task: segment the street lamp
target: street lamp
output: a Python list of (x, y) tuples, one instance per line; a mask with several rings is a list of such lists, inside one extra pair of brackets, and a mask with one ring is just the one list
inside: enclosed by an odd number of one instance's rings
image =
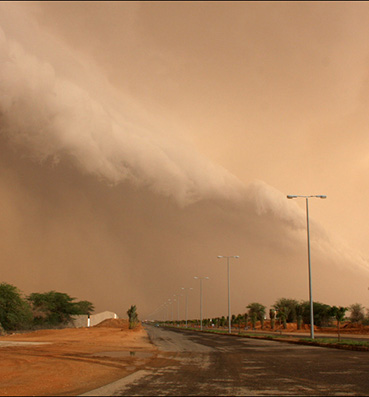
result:
[(163, 305), (162, 303), (161, 309), (162, 307), (162, 316), (164, 322), (166, 319), (166, 301)]
[(193, 288), (188, 288), (182, 287), (181, 289), (185, 291), (186, 293), (185, 298), (186, 296), (186, 302), (185, 315), (186, 329), (187, 327), (188, 311), (188, 292), (189, 290), (193, 290)]
[(168, 299), (168, 304), (171, 305), (171, 321), (173, 324), (173, 306), (172, 302), (173, 303), (171, 299)]
[(240, 257), (238, 256), (222, 256), (218, 255), (218, 259), (222, 258), (226, 258), (227, 260), (227, 265), (228, 283), (228, 327), (229, 331), (227, 332), (231, 333), (231, 317), (230, 298), (230, 269), (229, 262), (230, 258), (234, 258), (238, 259)]
[(210, 278), (208, 277), (199, 277), (195, 276), (194, 279), (199, 279), (200, 281), (200, 329), (202, 332), (202, 280), (207, 280)]
[(309, 220), (309, 216), (308, 199), (311, 198), (316, 198), (325, 199), (328, 197), (325, 195), (310, 195), (306, 196), (302, 195), (287, 195), (287, 199), (292, 199), (301, 197), (306, 199), (306, 208), (307, 228), (307, 232), (308, 254), (308, 258), (309, 280), (309, 288), (310, 310), (310, 333), (311, 339), (314, 339), (314, 321), (313, 309), (312, 286), (311, 268), (310, 247), (310, 243)]
[(183, 295), (177, 294), (172, 295), (175, 297), (177, 297), (177, 315), (178, 327), (179, 325), (179, 306), (180, 302), (179, 298)]

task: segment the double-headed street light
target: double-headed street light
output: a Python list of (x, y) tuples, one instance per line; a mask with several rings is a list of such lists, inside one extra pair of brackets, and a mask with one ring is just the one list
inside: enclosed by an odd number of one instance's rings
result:
[(185, 315), (186, 328), (187, 328), (188, 312), (188, 292), (189, 290), (193, 290), (193, 288), (189, 288), (184, 287), (180, 288), (186, 292), (185, 298), (186, 297)]
[(310, 195), (306, 196), (302, 195), (287, 195), (287, 199), (301, 198), (301, 197), (306, 199), (306, 206), (307, 228), (307, 232), (308, 254), (308, 258), (309, 280), (309, 288), (310, 310), (310, 333), (311, 339), (314, 339), (314, 319), (313, 309), (312, 286), (311, 268), (310, 247), (310, 241), (309, 222), (309, 218), (308, 199), (311, 198), (316, 198), (325, 199), (328, 197), (325, 195)]
[(228, 325), (229, 333), (231, 333), (231, 315), (230, 298), (230, 269), (229, 262), (230, 258), (234, 258), (238, 259), (240, 257), (238, 256), (220, 256), (219, 254), (218, 258), (226, 258), (227, 260), (227, 265), (228, 283)]
[(202, 282), (203, 280), (207, 280), (210, 278), (208, 277), (199, 277), (195, 276), (194, 279), (199, 279), (200, 281), (200, 330), (202, 330), (202, 318), (203, 320), (202, 313)]

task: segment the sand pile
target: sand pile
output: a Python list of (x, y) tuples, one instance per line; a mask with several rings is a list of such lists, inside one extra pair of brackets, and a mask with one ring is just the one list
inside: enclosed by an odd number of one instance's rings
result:
[(128, 319), (107, 319), (94, 326), (95, 327), (115, 328), (119, 328), (128, 329), (129, 327), (129, 323)]
[[(95, 328), (95, 327), (102, 328), (119, 328), (122, 330), (129, 330), (129, 320), (127, 319), (107, 319), (92, 327)], [(136, 327), (129, 331), (137, 331), (141, 329), (142, 329), (142, 327), (141, 323), (138, 323)]]

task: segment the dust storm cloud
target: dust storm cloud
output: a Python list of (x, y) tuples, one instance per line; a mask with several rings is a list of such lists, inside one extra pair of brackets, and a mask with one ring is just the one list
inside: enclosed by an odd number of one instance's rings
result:
[[(327, 193), (323, 183), (301, 183), (298, 171), (287, 173), (280, 153), (275, 157), (271, 146), (278, 146), (281, 153), (286, 153), (287, 133), (301, 109), (294, 108), (275, 134), (266, 132), (268, 126), (263, 114), (278, 122), (276, 109), (271, 110), (265, 98), (259, 101), (263, 105), (247, 122), (247, 130), (238, 131), (241, 116), (234, 117), (242, 104), (252, 106), (252, 98), (266, 81), (291, 95), (296, 87), (285, 87), (264, 70), (241, 104), (230, 102), (228, 86), (237, 76), (222, 79), (221, 65), (209, 65), (217, 56), (216, 49), (228, 48), (227, 67), (241, 68), (238, 55), (245, 49), (235, 30), (228, 31), (233, 17), (237, 26), (253, 25), (251, 14), (264, 21), (299, 16), (299, 7), (241, 5), (245, 22), (237, 13), (237, 6), (230, 7), (222, 20), (218, 5), (190, 5), (134, 3), (56, 3), (4, 4), (0, 5), (0, 126), (0, 191), (2, 206), (0, 218), (2, 281), (10, 282), (27, 292), (56, 289), (93, 302), (98, 310), (112, 310), (123, 316), (130, 304), (135, 303), (144, 317), (185, 287), (194, 287), (189, 315), (197, 316), (198, 287), (193, 276), (209, 276), (211, 280), (204, 286), (206, 315), (223, 315), (226, 309), (225, 264), (216, 259), (217, 255), (240, 255), (240, 259), (232, 264), (232, 306), (235, 313), (243, 312), (248, 303), (256, 300), (268, 305), (281, 296), (307, 299), (306, 231), (304, 207), (286, 200), (284, 189), (321, 189), (307, 194), (328, 194), (328, 200), (311, 204), (311, 235), (315, 299), (333, 304), (349, 304), (357, 301), (366, 302), (368, 263), (363, 255), (352, 250), (335, 231), (332, 212), (324, 216), (331, 199), (335, 208), (340, 204), (329, 196), (335, 192), (334, 185)], [(302, 131), (290, 141), (289, 151), (294, 162), (303, 154), (314, 134)], [(257, 43), (248, 42), (249, 50), (269, 58), (274, 46), (261, 37)], [(277, 72), (283, 72), (283, 56), (275, 54)], [(193, 24), (191, 30), (179, 16), (181, 9)], [(314, 213), (327, 220), (327, 228), (314, 219)], [(323, 135), (316, 145), (324, 149), (327, 138)], [(251, 73), (257, 66), (254, 58), (248, 66)], [(287, 33), (282, 27), (278, 35), (282, 40)], [(298, 149), (299, 138), (308, 144)], [(271, 177), (266, 183), (261, 180), (267, 173)], [(206, 37), (211, 45), (205, 52)], [(335, 163), (334, 149), (329, 162)], [(271, 26), (264, 25), (265, 32), (270, 32)], [(197, 96), (192, 92), (198, 82)], [(319, 170), (309, 170), (319, 177)], [(323, 181), (329, 169), (318, 180)], [(337, 12), (338, 22), (344, 18)], [(328, 42), (336, 36), (328, 34)], [(289, 101), (282, 99), (282, 108)]]

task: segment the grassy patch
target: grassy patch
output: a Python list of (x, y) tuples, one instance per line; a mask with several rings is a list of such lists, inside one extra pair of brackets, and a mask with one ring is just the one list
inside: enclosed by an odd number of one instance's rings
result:
[(329, 347), (340, 348), (350, 350), (369, 351), (369, 341), (362, 341), (350, 340), (346, 339), (339, 341), (337, 339), (327, 338), (321, 338), (313, 339), (309, 338), (299, 339), (300, 343), (324, 347)]

